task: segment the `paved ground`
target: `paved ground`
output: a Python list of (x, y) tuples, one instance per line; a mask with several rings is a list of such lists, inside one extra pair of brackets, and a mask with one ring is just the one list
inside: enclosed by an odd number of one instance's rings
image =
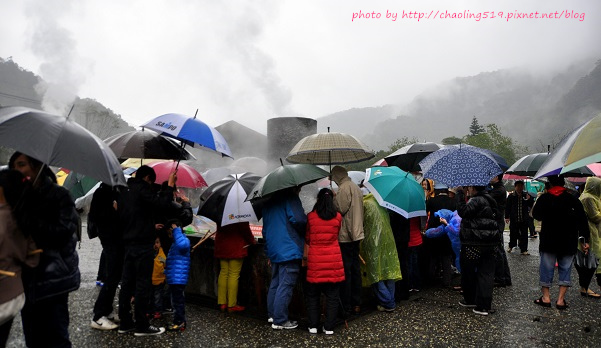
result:
[[(187, 308), (189, 329), (182, 333), (167, 333), (160, 336), (139, 338), (132, 335), (120, 335), (116, 332), (101, 332), (90, 328), (91, 311), (98, 291), (94, 284), (100, 247), (98, 240), (85, 239), (79, 251), (81, 260), (82, 287), (70, 296), (71, 323), (70, 330), (74, 347), (323, 347), (366, 347), (429, 346), (494, 347), (511, 346), (534, 347), (601, 347), (601, 301), (579, 296), (577, 285), (568, 291), (567, 299), (570, 307), (563, 312), (553, 308), (543, 308), (533, 304), (533, 300), (539, 297), (537, 239), (530, 240), (530, 256), (521, 256), (518, 251), (508, 255), (513, 277), (513, 287), (495, 288), (493, 306), (498, 311), (487, 317), (478, 316), (456, 304), (460, 298), (459, 293), (446, 289), (430, 289), (423, 291), (404, 302), (392, 313), (370, 312), (349, 322), (349, 328), (338, 327), (334, 336), (311, 335), (303, 328), (286, 331), (275, 331), (264, 321), (238, 315), (223, 314), (216, 310), (189, 304)], [(8, 347), (24, 347), (19, 320), (15, 320)], [(167, 325), (167, 319), (161, 319), (154, 324)], [(552, 298), (557, 298), (557, 288), (552, 288)], [(577, 284), (575, 269), (572, 280)]]

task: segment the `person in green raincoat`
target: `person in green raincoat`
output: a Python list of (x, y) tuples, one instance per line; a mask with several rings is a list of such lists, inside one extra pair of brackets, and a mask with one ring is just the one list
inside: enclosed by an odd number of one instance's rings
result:
[(365, 237), (362, 243), (361, 250), (361, 254), (366, 266), (367, 279), (379, 303), (377, 307), (379, 311), (392, 311), (396, 308), (395, 297), (395, 281), (402, 279), (399, 260), (387, 210), (379, 205), (373, 194), (369, 194), (363, 197), (364, 213), (364, 231)]
[[(588, 220), (588, 224), (590, 232), (590, 242), (591, 250), (597, 257), (601, 257), (601, 178), (593, 177), (589, 177), (586, 182), (584, 190), (580, 198)], [(601, 295), (588, 288), (593, 275), (592, 273), (585, 269), (580, 269), (576, 267), (579, 275), (580, 291), (582, 296), (587, 296), (593, 298), (600, 298)], [(601, 287), (601, 265), (599, 265), (595, 271), (597, 282)]]

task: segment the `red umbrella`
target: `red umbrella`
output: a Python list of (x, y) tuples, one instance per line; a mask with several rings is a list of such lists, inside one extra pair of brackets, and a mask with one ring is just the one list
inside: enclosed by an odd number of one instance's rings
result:
[(387, 167), (388, 165), (388, 164), (385, 158), (383, 158), (379, 160), (372, 164), (372, 167), (381, 166)]
[[(192, 167), (184, 163), (180, 163), (177, 169), (177, 187), (194, 188), (206, 187), (208, 186), (204, 179), (198, 171)], [(178, 162), (170, 161), (162, 161), (160, 162), (154, 162), (147, 165), (151, 167), (155, 170), (157, 177), (155, 182), (160, 183), (167, 181), (171, 172), (175, 171)]]

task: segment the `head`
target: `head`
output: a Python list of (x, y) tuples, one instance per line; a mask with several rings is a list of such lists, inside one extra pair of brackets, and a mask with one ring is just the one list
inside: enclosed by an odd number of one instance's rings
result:
[(503, 182), (502, 181), (503, 174), (498, 174), (500, 175), (495, 176), (490, 180), (490, 184), (495, 184), (499, 182)]
[(333, 192), (327, 188), (323, 188), (318, 192), (317, 199), (313, 209), (321, 219), (326, 220), (330, 220), (337, 216), (337, 212), (333, 200)]
[(161, 245), (160, 238), (158, 237), (156, 237), (154, 245), (154, 250), (157, 251), (158, 251), (160, 247), (161, 249)]
[(153, 168), (150, 167), (146, 165), (141, 165), (136, 172), (136, 178), (140, 179), (147, 182), (148, 183), (153, 185), (156, 180), (156, 174)]
[(338, 185), (340, 185), (340, 183), (344, 178), (348, 177), (348, 173), (346, 169), (344, 167), (340, 166), (336, 166), (331, 169), (330, 179), (333, 181)]
[(591, 177), (587, 178), (586, 183), (584, 186), (584, 192), (588, 193), (594, 196), (594, 197), (601, 198), (601, 178), (595, 177)]
[(431, 187), (430, 189), (430, 183), (428, 179), (423, 179), (421, 183), (422, 188), (423, 186), (424, 191), (430, 191)]
[(515, 180), (514, 186), (515, 192), (519, 194), (522, 194), (524, 190), (524, 181), (520, 180), (516, 181)]
[(169, 238), (173, 239), (173, 232), (175, 228), (180, 227), (181, 229), (181, 222), (177, 219), (169, 219), (166, 225), (168, 233)]
[(16, 170), (9, 169), (0, 171), (0, 203), (7, 204), (13, 208), (17, 207), (18, 203), (22, 198), (25, 192), (29, 186), (29, 182), (22, 173)]
[(453, 212), (453, 211), (446, 209), (442, 209), (434, 213), (435, 216), (440, 218), (444, 218), (445, 220), (450, 221), (452, 218), (454, 213)]
[(454, 198), (456, 196), (457, 190), (456, 188), (449, 188), (448, 191), (448, 195), (450, 198)]
[(472, 197), (476, 195), (481, 192), (483, 192), (486, 190), (486, 186), (468, 186), (467, 189), (468, 196)]
[(445, 185), (441, 183), (436, 183), (434, 187), (435, 192), (437, 195), (442, 194), (447, 194), (448, 192), (448, 187)]
[(38, 176), (48, 176), (56, 184), (56, 177), (52, 171), (40, 161), (34, 158), (16, 151), (11, 157), (9, 161), (9, 168), (14, 169), (22, 173), (26, 177), (30, 179), (31, 181), (36, 183), (39, 182)]
[(552, 187), (558, 186), (563, 187), (565, 184), (565, 180), (563, 175), (553, 175), (547, 177), (548, 181)]

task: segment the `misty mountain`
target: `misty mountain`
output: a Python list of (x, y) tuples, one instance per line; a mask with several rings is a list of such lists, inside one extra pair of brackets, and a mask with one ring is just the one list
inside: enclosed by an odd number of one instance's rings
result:
[[(408, 104), (401, 106), (389, 105), (378, 108), (354, 109), (337, 113), (318, 119), (318, 125), (331, 124), (339, 125), (336, 131), (351, 133), (358, 136), (374, 150), (385, 149), (397, 139), (404, 136), (417, 138), (424, 141), (440, 142), (443, 138), (451, 136), (461, 137), (467, 134), (472, 119), (475, 115), (481, 125), (496, 123), (505, 135), (509, 135), (520, 144), (528, 146), (531, 152), (546, 150), (546, 144), (556, 144), (565, 133), (601, 112), (601, 64), (590, 61), (584, 61), (552, 74), (533, 73), (524, 69), (508, 69), (481, 73), (474, 76), (456, 78), (422, 92)], [(392, 113), (387, 118), (386, 112)]]

